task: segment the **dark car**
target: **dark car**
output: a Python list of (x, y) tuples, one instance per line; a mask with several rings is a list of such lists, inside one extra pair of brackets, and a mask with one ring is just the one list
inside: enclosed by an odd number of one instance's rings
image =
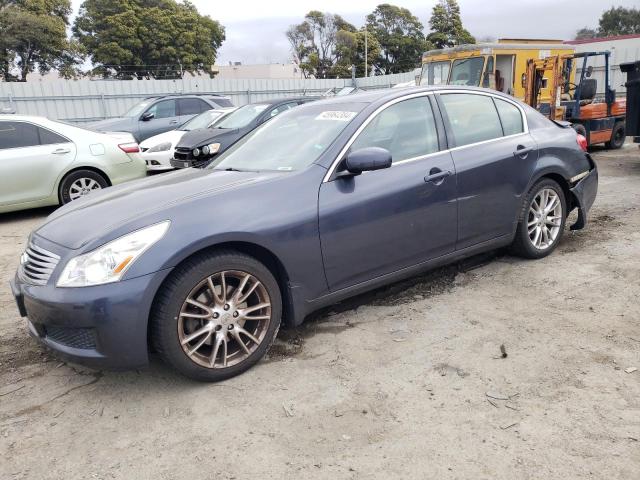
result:
[(367, 93), (319, 101), (290, 110), (251, 132), (204, 169), (189, 169), (113, 187), (62, 207), (31, 235), (11, 288), (32, 335), (70, 360), (105, 367), (136, 367), (147, 363), (150, 348), (185, 375), (202, 380), (222, 380), (246, 370), (264, 355), (281, 325), (298, 326), (310, 312), (362, 292), (483, 251), (511, 245), (514, 252), (531, 259), (548, 256), (561, 240), (568, 213), (577, 208), (577, 221), (571, 228), (583, 228), (597, 191), (597, 167), (585, 150), (585, 139), (570, 128), (554, 123), (511, 97), (494, 91), (462, 87), (431, 87)]
[(87, 125), (86, 127), (99, 132), (127, 132), (132, 134), (138, 143), (150, 137), (175, 129), (197, 115), (205, 111), (213, 109), (233, 107), (232, 103), (227, 97), (211, 94), (181, 94), (155, 97), (150, 97), (132, 107), (121, 117), (104, 120)]
[(175, 148), (174, 157), (171, 161), (171, 165), (175, 168), (204, 167), (216, 156), (220, 154), (240, 139), (260, 125), (281, 113), (316, 99), (312, 97), (303, 97), (301, 98), (292, 98), (249, 104), (239, 108), (224, 119), (211, 128), (197, 130), (185, 134)]

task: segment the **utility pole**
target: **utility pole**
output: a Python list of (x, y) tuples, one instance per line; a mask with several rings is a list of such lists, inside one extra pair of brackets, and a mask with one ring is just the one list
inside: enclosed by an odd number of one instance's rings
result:
[(367, 27), (365, 23), (365, 25), (365, 77), (368, 77), (368, 40)]

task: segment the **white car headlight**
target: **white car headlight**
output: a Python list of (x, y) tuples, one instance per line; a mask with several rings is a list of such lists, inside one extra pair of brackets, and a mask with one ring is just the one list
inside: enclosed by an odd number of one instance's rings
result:
[(161, 152), (170, 150), (172, 146), (171, 142), (164, 142), (149, 148), (147, 151), (149, 153), (157, 152)]
[(57, 283), (57, 287), (81, 287), (97, 285), (119, 281), (130, 266), (149, 248), (163, 237), (171, 224), (168, 220), (133, 232), (112, 241), (88, 253), (72, 258), (66, 265)]

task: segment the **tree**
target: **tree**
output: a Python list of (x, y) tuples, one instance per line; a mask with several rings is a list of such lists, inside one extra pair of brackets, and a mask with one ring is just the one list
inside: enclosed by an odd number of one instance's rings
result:
[(93, 71), (106, 77), (127, 78), (181, 78), (184, 73), (210, 72), (218, 50), (225, 38), (224, 27), (208, 16), (200, 15), (194, 5), (187, 1), (179, 3), (174, 0), (84, 0), (73, 27), (73, 35), (88, 53), (95, 67)]
[(75, 43), (67, 40), (66, 29), (71, 8), (70, 0), (0, 0), (0, 77), (7, 81), (26, 81), (28, 74), (37, 70), (43, 75), (53, 69), (57, 69), (61, 75), (68, 78), (78, 75), (78, 67), (82, 60), (82, 49)]
[(353, 56), (351, 50), (356, 46), (356, 28), (351, 24), (345, 21), (341, 16), (313, 10), (305, 15), (305, 19), (302, 23), (290, 26), (286, 33), (295, 60), (299, 65), (305, 77), (325, 78), (350, 76), (350, 63), (348, 76), (345, 72), (344, 67), (349, 58)]
[(591, 39), (597, 37), (597, 30), (586, 27), (583, 27), (576, 32), (575, 39), (576, 40)]
[(376, 70), (385, 74), (406, 72), (420, 65), (422, 53), (429, 47), (423, 35), (423, 26), (418, 19), (407, 9), (388, 4), (382, 4), (377, 6), (373, 12), (367, 16), (367, 29), (373, 33), (380, 46), (380, 53), (376, 59), (375, 64)]
[(602, 37), (609, 36), (613, 36), (631, 34), (636, 34), (640, 33), (640, 10), (635, 8), (613, 7), (603, 13), (599, 21), (598, 36)]
[(372, 33), (364, 29), (353, 32), (342, 30), (337, 33), (336, 47), (338, 51), (337, 61), (331, 71), (331, 76), (338, 78), (347, 78), (351, 77), (351, 67), (353, 64), (356, 68), (355, 76), (362, 77), (367, 76), (365, 69), (365, 36), (367, 40), (366, 43), (367, 64), (370, 72), (380, 54), (380, 44)]
[(431, 19), (429, 21), (432, 32), (427, 36), (427, 40), (431, 42), (436, 48), (441, 48), (450, 47), (463, 44), (475, 44), (476, 40), (463, 26), (460, 13), (460, 8), (456, 0), (441, 0), (433, 7)]

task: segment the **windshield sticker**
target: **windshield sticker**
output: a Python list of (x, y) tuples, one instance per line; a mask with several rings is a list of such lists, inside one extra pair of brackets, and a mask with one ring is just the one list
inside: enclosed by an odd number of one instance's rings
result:
[(357, 112), (347, 111), (324, 111), (317, 116), (314, 120), (327, 120), (342, 121), (347, 122), (354, 118)]

